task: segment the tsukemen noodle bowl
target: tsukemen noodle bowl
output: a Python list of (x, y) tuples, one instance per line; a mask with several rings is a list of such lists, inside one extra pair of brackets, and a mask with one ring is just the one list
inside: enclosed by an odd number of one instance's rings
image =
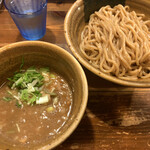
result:
[(130, 1), (126, 0), (124, 5), (119, 3), (114, 6), (110, 6), (109, 3), (105, 6), (103, 6), (90, 15), (88, 22), (85, 22), (84, 16), (85, 16), (83, 0), (79, 0), (71, 7), (65, 19), (65, 35), (67, 42), (75, 57), (88, 69), (97, 75), (103, 78), (114, 82), (119, 84), (133, 86), (146, 87), (150, 86), (150, 14), (149, 16), (150, 8), (150, 2), (146, 1)]
[(0, 64), (0, 85), (1, 83), (0, 94), (0, 149), (42, 149), (47, 150), (53, 148), (62, 142), (74, 131), (81, 119), (85, 110), (87, 101), (87, 84), (85, 75), (79, 63), (67, 52), (63, 49), (55, 45), (43, 42), (20, 42), (1, 48), (0, 55), (1, 59)]

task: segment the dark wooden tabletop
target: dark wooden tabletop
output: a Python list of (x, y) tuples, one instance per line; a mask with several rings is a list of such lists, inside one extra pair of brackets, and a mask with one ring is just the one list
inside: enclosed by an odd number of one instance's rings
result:
[[(89, 92), (88, 105), (84, 116), (81, 122), (77, 128), (74, 132), (66, 141), (56, 148), (56, 150), (121, 150), (150, 150), (150, 88), (138, 88), (121, 86), (110, 82), (103, 79), (93, 74), (83, 67), (85, 71), (87, 77), (89, 88)], [(70, 52), (65, 39), (63, 27), (64, 21), (65, 16), (68, 10), (74, 2), (73, 0), (48, 0), (47, 21), (47, 30), (45, 36), (40, 40), (56, 44)], [(3, 7), (0, 11), (0, 47), (12, 43), (20, 41), (24, 41), (13, 21), (9, 15), (6, 9)]]

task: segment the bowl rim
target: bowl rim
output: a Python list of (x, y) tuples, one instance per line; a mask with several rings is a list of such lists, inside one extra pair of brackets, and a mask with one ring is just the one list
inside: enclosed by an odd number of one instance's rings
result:
[(80, 72), (80, 76), (82, 81), (82, 83), (79, 83), (83, 86), (82, 88), (84, 89), (83, 96), (79, 110), (74, 120), (74, 121), (61, 136), (58, 137), (60, 138), (55, 139), (53, 143), (52, 144), (48, 144), (37, 149), (40, 150), (47, 150), (52, 149), (59, 145), (63, 142), (72, 134), (79, 124), (85, 112), (88, 100), (88, 85), (86, 76), (83, 69), (77, 60), (66, 50), (54, 44), (46, 42), (40, 41), (21, 41), (23, 42), (18, 42), (7, 45), (0, 48), (0, 53), (2, 53), (6, 51), (11, 50), (13, 48), (23, 46), (43, 46), (43, 45), (49, 48), (50, 49), (55, 49), (59, 54), (59, 52), (64, 54), (63, 56), (70, 59), (78, 69), (78, 72)]
[(70, 19), (72, 18), (73, 12), (77, 11), (78, 8), (82, 6), (83, 6), (83, 0), (77, 0), (77, 1), (73, 3), (73, 4), (70, 8), (66, 15), (64, 22), (64, 32), (67, 43), (74, 56), (76, 57), (78, 61), (90, 71), (96, 75), (102, 78), (115, 83), (126, 86), (139, 87), (150, 87), (150, 81), (149, 83), (147, 82), (130, 81), (120, 79), (116, 77), (111, 76), (102, 72), (95, 68), (91, 65), (84, 59), (82, 58), (76, 50), (76, 48), (74, 47), (72, 42), (70, 38), (69, 31), (69, 25), (67, 25), (71, 22)]

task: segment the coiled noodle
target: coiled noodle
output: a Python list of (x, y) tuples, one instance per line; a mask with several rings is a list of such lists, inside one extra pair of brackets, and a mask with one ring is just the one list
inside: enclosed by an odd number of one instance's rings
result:
[(88, 60), (90, 64), (104, 73), (112, 75), (125, 80), (132, 80), (145, 79), (150, 78), (150, 20), (144, 21), (144, 14), (136, 14), (134, 10), (130, 12), (128, 6), (123, 6), (119, 4), (113, 8), (109, 6), (102, 7), (100, 10), (91, 15), (88, 25), (85, 26), (81, 34), (81, 39), (80, 48), (83, 55)]

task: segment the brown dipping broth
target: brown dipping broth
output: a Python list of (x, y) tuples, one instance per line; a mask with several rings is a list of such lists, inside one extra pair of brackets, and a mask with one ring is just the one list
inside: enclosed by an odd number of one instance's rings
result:
[[(9, 83), (5, 83), (0, 89), (0, 138), (14, 146), (19, 145), (29, 146), (30, 145), (34, 145), (38, 143), (41, 143), (55, 137), (55, 135), (59, 134), (59, 133), (66, 122), (69, 116), (71, 110), (72, 102), (72, 93), (67, 82), (59, 75), (53, 72), (52, 72), (55, 76), (55, 78), (52, 78), (50, 84), (45, 84), (48, 82), (46, 81), (45, 80), (44, 88), (49, 91), (51, 91), (54, 87), (55, 89), (54, 93), (55, 92), (58, 97), (58, 101), (53, 102), (53, 101), (52, 97), (51, 99), (48, 103), (44, 104), (30, 106), (26, 104), (23, 105), (23, 108), (17, 108), (15, 99), (11, 100), (12, 101), (7, 102), (3, 100), (3, 97), (7, 97), (10, 96), (8, 92), (7, 91), (11, 89), (6, 85)], [(49, 112), (47, 110), (48, 107), (53, 107), (53, 110)], [(16, 91), (10, 91), (12, 92), (16, 93)]]

